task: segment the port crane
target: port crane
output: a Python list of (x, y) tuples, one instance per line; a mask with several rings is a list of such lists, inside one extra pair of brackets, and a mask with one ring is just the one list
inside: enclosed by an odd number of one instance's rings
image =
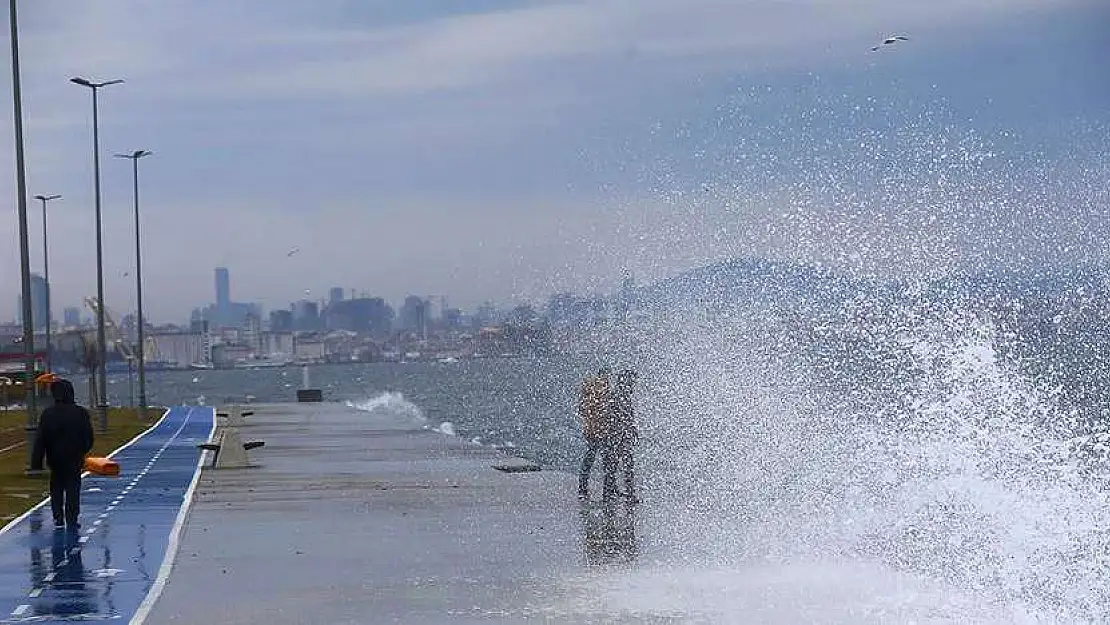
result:
[[(104, 320), (106, 341), (116, 349), (125, 360), (132, 361), (136, 360), (137, 356), (132, 347), (123, 335), (111, 314), (106, 309), (103, 314)], [(158, 354), (157, 344), (151, 336), (147, 335), (144, 342), (143, 351), (144, 360), (149, 361), (157, 360)], [(83, 302), (95, 315), (99, 310), (98, 301), (92, 297), (86, 297)]]

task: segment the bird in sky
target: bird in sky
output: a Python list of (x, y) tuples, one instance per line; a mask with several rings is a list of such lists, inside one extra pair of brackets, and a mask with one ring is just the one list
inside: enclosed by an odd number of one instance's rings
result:
[(885, 38), (882, 43), (871, 48), (872, 51), (876, 51), (880, 49), (883, 45), (891, 45), (896, 43), (900, 41), (907, 41), (910, 39), (904, 35), (895, 35)]
[(287, 257), (291, 257), (294, 255), (299, 252), (299, 248), (296, 247), (287, 252)]

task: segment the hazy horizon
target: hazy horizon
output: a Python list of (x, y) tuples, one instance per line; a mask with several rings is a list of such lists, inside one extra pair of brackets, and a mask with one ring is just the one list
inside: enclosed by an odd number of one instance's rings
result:
[[(1094, 0), (889, 3), (880, 0), (730, 3), (721, 0), (481, 1), (462, 7), (445, 0), (386, 2), (247, 0), (230, 5), (164, 0), (155, 7), (137, 0), (23, 2), (20, 19), (28, 194), (63, 194), (51, 207), (50, 240), (54, 315), (95, 293), (89, 91), (67, 83), (70, 76), (128, 81), (102, 90), (100, 101), (106, 307), (120, 316), (134, 307), (130, 164), (111, 155), (143, 148), (156, 153), (141, 162), (146, 312), (153, 322), (176, 321), (213, 299), (213, 268), (230, 268), (233, 299), (281, 309), (308, 291), (316, 299), (335, 286), (369, 292), (397, 305), (409, 293), (446, 297), (453, 306), (472, 309), (482, 302), (541, 301), (555, 291), (611, 292), (627, 270), (646, 283), (725, 258), (755, 256), (821, 263), (860, 275), (938, 275), (957, 267), (1105, 264), (1110, 76), (1099, 68), (1110, 55), (1110, 7)], [(11, 207), (0, 221), (0, 318), (12, 317), (19, 291), (16, 213)], [(0, 189), (14, 199), (10, 93), (3, 126)], [(32, 270), (41, 273), (41, 218), (38, 201), (29, 200)], [(891, 33), (910, 39), (874, 52), (869, 49)]]

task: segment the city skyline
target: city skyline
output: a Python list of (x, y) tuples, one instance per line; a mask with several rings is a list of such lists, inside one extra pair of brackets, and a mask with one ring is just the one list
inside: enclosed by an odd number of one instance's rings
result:
[[(963, 266), (1105, 261), (1103, 212), (1107, 199), (1110, 78), (1102, 71), (1110, 7), (1094, 0), (910, 3), (861, 0), (850, 7), (804, 2), (792, 13), (770, 0), (734, 5), (713, 0), (568, 2), (366, 3), (244, 0), (235, 7), (167, 0), (150, 12), (135, 0), (59, 1), (28, 3), (21, 14), (29, 193), (61, 194), (51, 205), (51, 292), (56, 313), (94, 293), (88, 94), (67, 83), (75, 75), (127, 81), (101, 95), (102, 155), (144, 148), (158, 152), (143, 168), (145, 312), (152, 321), (171, 320), (209, 298), (212, 266), (234, 267), (240, 299), (278, 309), (307, 288), (314, 298), (340, 283), (398, 302), (408, 293), (447, 294), (458, 307), (474, 309), (483, 301), (541, 301), (553, 291), (608, 293), (628, 269), (648, 282), (729, 257), (760, 256), (826, 264), (859, 273), (935, 274)], [(129, 167), (108, 159), (103, 163), (106, 306), (114, 312), (135, 308)], [(18, 267), (14, 210), (0, 219), (0, 267)], [(17, 301), (18, 271), (0, 271), (0, 302)], [(32, 270), (41, 272), (38, 226), (31, 220)], [(910, 40), (872, 52), (871, 47), (895, 31)], [(11, 176), (0, 178), (0, 192), (14, 196)]]
[[(368, 290), (355, 287), (333, 286), (326, 289), (326, 294), (318, 295), (307, 293), (291, 296), (284, 304), (264, 305), (257, 301), (235, 302), (232, 273), (230, 267), (217, 267), (212, 271), (215, 275), (215, 286), (211, 301), (195, 303), (172, 318), (162, 319), (147, 319), (148, 325), (186, 325), (199, 314), (204, 320), (230, 327), (240, 326), (243, 317), (254, 309), (262, 318), (275, 311), (291, 311), (305, 301), (322, 307), (342, 301), (373, 299), (381, 299), (398, 314), (413, 297), (421, 299), (431, 310), (440, 315), (446, 310), (457, 310), (464, 314), (473, 314), (484, 307), (492, 306), (496, 309), (506, 311), (521, 305), (544, 307), (550, 298), (572, 294), (568, 291), (552, 292), (535, 301), (516, 300), (500, 302), (492, 300), (484, 300), (471, 307), (456, 307), (448, 294), (418, 294), (409, 292), (395, 299), (387, 298)], [(77, 326), (94, 320), (95, 314), (84, 305), (76, 306), (63, 302), (54, 304), (52, 312), (53, 322), (65, 326)], [(45, 328), (45, 309), (43, 305), (46, 283), (40, 274), (32, 274), (34, 300), (35, 330)], [(610, 297), (620, 289), (627, 289), (631, 277), (626, 277), (606, 293), (574, 293), (575, 297)], [(118, 320), (135, 314), (133, 310), (117, 310), (109, 307), (110, 314)], [(0, 320), (0, 326), (9, 321), (18, 324), (21, 312), (18, 298), (15, 304), (15, 317), (9, 320)]]

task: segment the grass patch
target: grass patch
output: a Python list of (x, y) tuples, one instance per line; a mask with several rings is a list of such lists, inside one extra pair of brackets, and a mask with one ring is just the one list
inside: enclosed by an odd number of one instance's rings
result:
[[(48, 476), (28, 477), (24, 473), (28, 463), (29, 450), (24, 442), (26, 438), (25, 429), (26, 415), (24, 411), (0, 411), (0, 450), (13, 445), (19, 445), (0, 454), (0, 527), (48, 497)], [(148, 421), (141, 421), (135, 408), (109, 408), (108, 431), (104, 434), (99, 431), (98, 418), (94, 411), (93, 420), (95, 439), (93, 455), (105, 456), (150, 427), (165, 413), (163, 408), (148, 408)]]

